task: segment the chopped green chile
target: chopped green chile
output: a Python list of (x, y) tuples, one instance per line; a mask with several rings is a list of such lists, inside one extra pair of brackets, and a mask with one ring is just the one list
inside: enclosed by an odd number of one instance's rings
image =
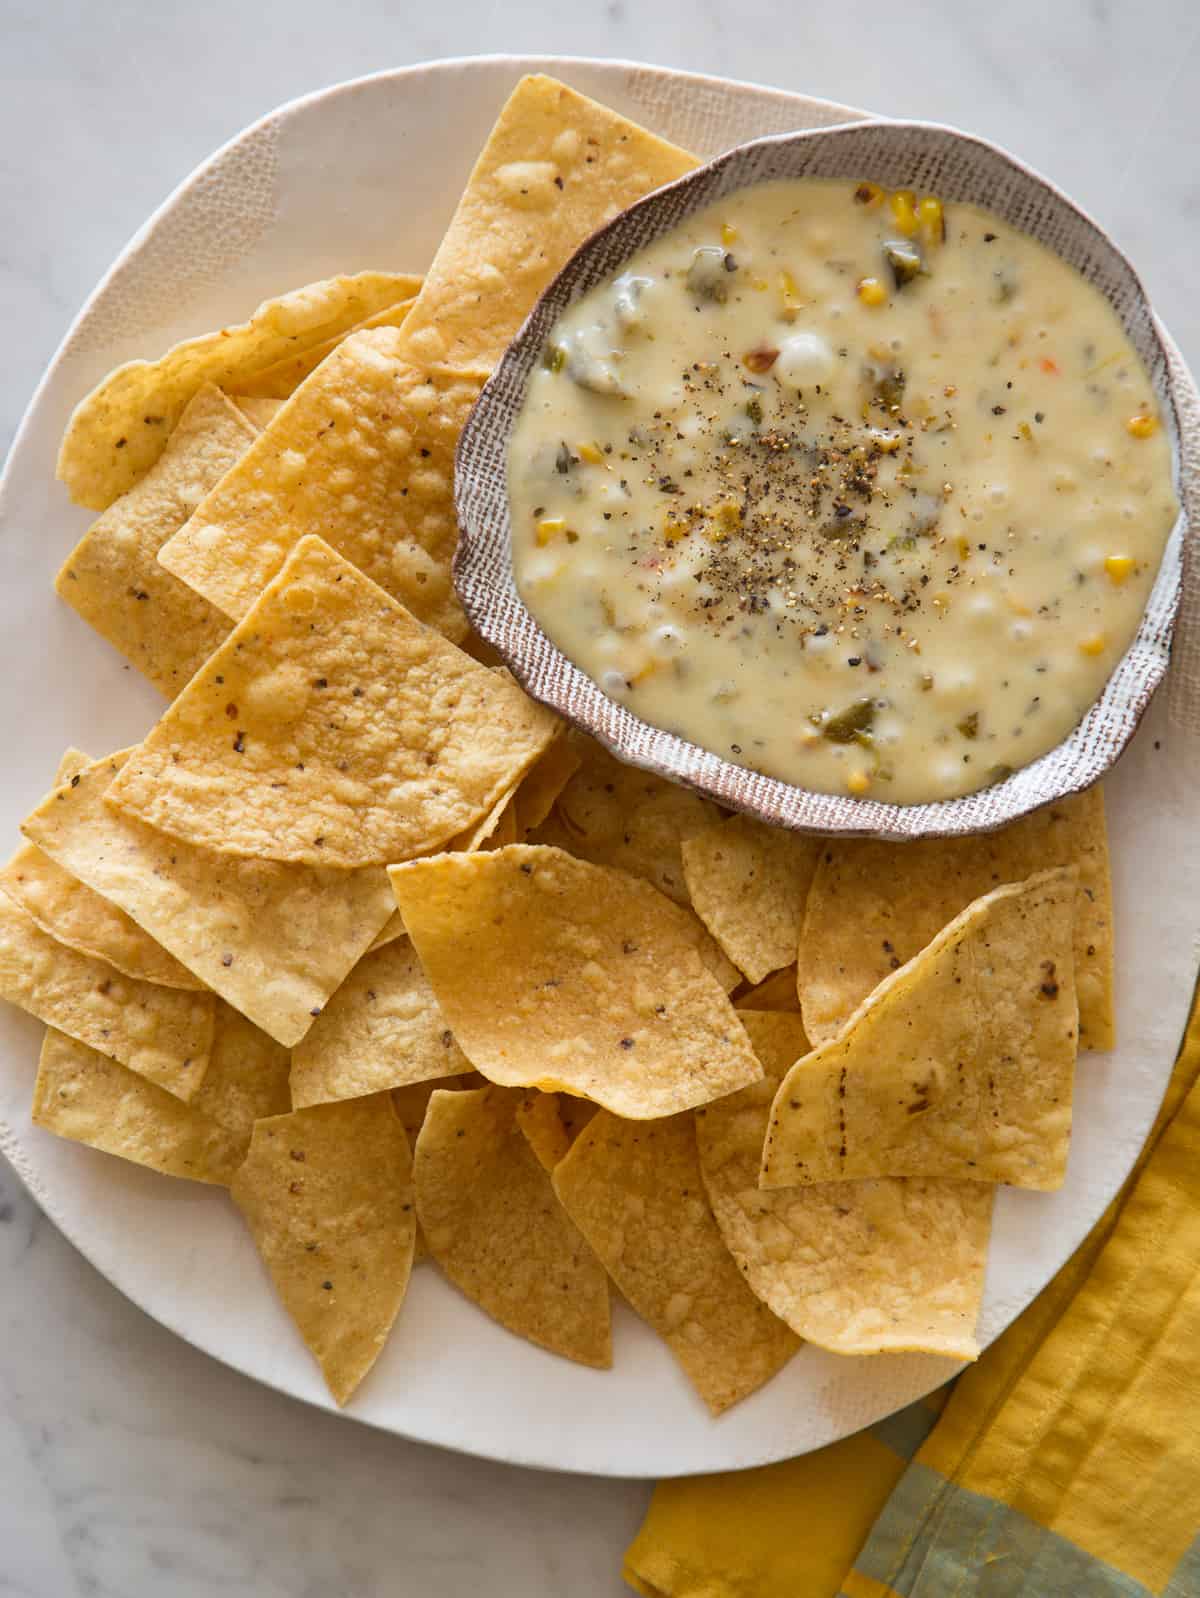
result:
[(842, 711), (820, 722), (820, 730), (823, 737), (834, 743), (845, 744), (855, 740), (857, 736), (869, 732), (875, 717), (876, 709), (874, 701), (870, 699), (861, 699)]
[(884, 245), (883, 253), (897, 288), (902, 288), (911, 283), (925, 272), (925, 263), (920, 251), (908, 242), (891, 240)]
[(806, 789), (916, 804), (972, 793), (1056, 747), (1090, 708), (1135, 635), (1177, 512), (1169, 435), (1158, 419), (1153, 385), (1109, 304), (1090, 283), (1037, 241), (981, 209), (875, 183), (804, 179), (754, 184), (696, 211), (566, 308), (548, 337), (549, 360), (533, 369), (508, 448), (513, 572), (520, 595), (553, 642), (617, 704), (723, 758)]

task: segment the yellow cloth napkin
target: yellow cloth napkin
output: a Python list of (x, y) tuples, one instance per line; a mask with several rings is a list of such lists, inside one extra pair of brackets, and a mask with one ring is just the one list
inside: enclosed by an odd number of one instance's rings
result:
[(1196, 1009), (1154, 1128), (1128, 1182), (1080, 1249), (1037, 1299), (949, 1390), (821, 1451), (759, 1470), (662, 1482), (625, 1560), (624, 1579), (645, 1598), (976, 1598), (1200, 1598), (1200, 1085), (1200, 1009)]

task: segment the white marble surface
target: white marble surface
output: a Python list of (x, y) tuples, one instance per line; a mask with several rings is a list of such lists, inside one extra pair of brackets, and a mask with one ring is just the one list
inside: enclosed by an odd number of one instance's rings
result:
[[(211, 149), (275, 103), (341, 78), (442, 55), (487, 51), (551, 51), (639, 58), (778, 84), (874, 109), (953, 122), (1000, 140), (1057, 180), (1108, 227), (1134, 258), (1185, 354), (1200, 362), (1200, 272), (1197, 268), (1200, 13), (1193, 0), (919, 0), (856, 8), (748, 0), (605, 0), (572, 9), (534, 0), (401, 7), (386, 0), (214, 0), (188, 7), (144, 0), (0, 0), (0, 290), (5, 336), (0, 382), (0, 448), (6, 448), (31, 388), (81, 300), (144, 215)], [(453, 1598), (483, 1592), (503, 1598), (600, 1598), (621, 1592), (619, 1556), (648, 1496), (644, 1485), (549, 1476), (476, 1462), (381, 1436), (268, 1393), (183, 1345), (123, 1301), (35, 1210), (9, 1169), (0, 1168), (0, 1598), (317, 1598)]]

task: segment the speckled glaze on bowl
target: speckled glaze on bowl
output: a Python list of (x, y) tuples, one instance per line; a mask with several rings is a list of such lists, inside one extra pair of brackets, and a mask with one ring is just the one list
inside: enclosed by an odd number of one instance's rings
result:
[[(766, 822), (799, 830), (900, 840), (986, 832), (1096, 782), (1123, 752), (1166, 671), (1184, 576), (1188, 515), (1198, 490), (1195, 476), (1185, 469), (1184, 426), (1196, 450), (1195, 425), (1143, 286), (1129, 262), (1099, 227), (1052, 185), (993, 144), (934, 124), (874, 120), (769, 137), (743, 144), (627, 209), (585, 242), (542, 296), (481, 394), (458, 445), (455, 493), (461, 536), (454, 569), (459, 595), (475, 627), (501, 654), (527, 691), (600, 740), (619, 757)], [(743, 768), (641, 719), (609, 698), (551, 642), (520, 597), (513, 577), (506, 463), (509, 438), (532, 372), (558, 316), (590, 288), (618, 271), (634, 253), (699, 209), (755, 182), (804, 177), (873, 180), (889, 188), (908, 187), (983, 206), (1055, 251), (1107, 297), (1149, 373), (1171, 441), (1181, 513), (1172, 531), (1137, 635), (1087, 714), (1061, 744), (997, 784), (959, 798), (908, 806), (807, 790)]]

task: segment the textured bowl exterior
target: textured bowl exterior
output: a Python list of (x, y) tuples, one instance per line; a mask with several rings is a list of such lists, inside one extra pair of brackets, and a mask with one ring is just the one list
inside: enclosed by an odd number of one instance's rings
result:
[[(604, 743), (615, 755), (766, 822), (798, 830), (901, 840), (986, 832), (1096, 782), (1123, 752), (1166, 671), (1182, 590), (1189, 509), (1181, 482), (1182, 426), (1172, 364), (1143, 287), (1131, 265), (1104, 232), (1057, 189), (997, 147), (954, 130), (924, 123), (865, 121), (765, 138), (742, 145), (628, 208), (584, 243), (540, 299), (484, 388), (459, 442), (455, 489), (461, 536), (454, 571), (460, 597), (474, 626), (501, 654), (528, 692)], [(738, 190), (760, 182), (799, 177), (859, 179), (935, 192), (944, 200), (979, 204), (1040, 241), (1072, 265), (1109, 300), (1150, 376), (1171, 440), (1182, 510), (1169, 539), (1138, 634), (1086, 715), (1063, 743), (998, 784), (960, 798), (909, 806), (810, 791), (746, 769), (651, 725), (612, 700), (553, 644), (520, 598), (513, 575), (506, 465), (509, 439), (532, 373), (558, 316), (592, 287), (620, 270), (630, 256), (696, 211)]]

